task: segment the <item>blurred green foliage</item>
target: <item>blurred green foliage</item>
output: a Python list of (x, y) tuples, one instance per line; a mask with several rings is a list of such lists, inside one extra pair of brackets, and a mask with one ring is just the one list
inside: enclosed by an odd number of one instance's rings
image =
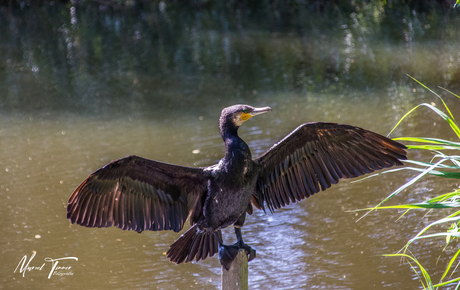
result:
[(107, 0), (89, 1), (0, 1), (0, 28), (2, 42), (0, 46), (0, 90), (5, 93), (0, 98), (0, 110), (50, 108), (88, 109), (107, 103), (124, 105), (132, 100), (147, 99), (154, 104), (161, 100), (188, 101), (203, 96), (240, 96), (254, 92), (307, 91), (331, 93), (353, 90), (363, 91), (388, 88), (409, 83), (406, 73), (427, 81), (427, 85), (438, 84), (455, 89), (460, 83), (460, 60), (458, 56), (459, 34), (457, 12), (448, 1), (191, 1), (111, 1)]

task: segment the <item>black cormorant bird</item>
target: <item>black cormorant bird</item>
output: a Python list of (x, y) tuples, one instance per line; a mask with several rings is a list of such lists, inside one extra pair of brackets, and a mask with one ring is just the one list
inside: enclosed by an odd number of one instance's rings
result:
[[(113, 225), (124, 230), (144, 231), (172, 230), (178, 232), (182, 229), (186, 220), (190, 220), (191, 227), (170, 246), (166, 256), (173, 262), (178, 263), (202, 260), (217, 253), (224, 268), (228, 270), (239, 249), (245, 249), (251, 261), (255, 256), (255, 251), (243, 242), (241, 231), (247, 213), (251, 214), (254, 207), (272, 212), (277, 209), (306, 198), (337, 183), (342, 178), (352, 178), (381, 169), (403, 164), (400, 160), (406, 160), (406, 146), (373, 132), (357, 127), (333, 123), (314, 122), (301, 125), (259, 157), (253, 159), (249, 147), (238, 135), (238, 128), (251, 117), (270, 111), (270, 107), (256, 108), (246, 105), (235, 105), (222, 110), (220, 121), (220, 131), (226, 147), (226, 155), (215, 165), (202, 168), (185, 167), (146, 159), (136, 156), (128, 156), (110, 163), (93, 173), (81, 183), (69, 198), (66, 217), (73, 223), (89, 227), (108, 227)], [(237, 241), (234, 245), (223, 245), (221, 230), (232, 225), (235, 230)]]

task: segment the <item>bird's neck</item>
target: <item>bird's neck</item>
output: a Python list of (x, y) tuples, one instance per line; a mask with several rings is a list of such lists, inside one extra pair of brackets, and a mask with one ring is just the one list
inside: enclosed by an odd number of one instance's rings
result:
[(225, 143), (226, 149), (226, 155), (224, 158), (230, 170), (242, 170), (246, 171), (246, 169), (252, 159), (250, 150), (248, 146), (238, 135), (237, 130), (239, 128), (232, 128), (223, 131), (222, 136)]
[(239, 127), (234, 124), (231, 120), (227, 119), (221, 119), (220, 122), (220, 128), (221, 135), (225, 143), (226, 139), (231, 139), (235, 137), (239, 138), (238, 133), (238, 129)]

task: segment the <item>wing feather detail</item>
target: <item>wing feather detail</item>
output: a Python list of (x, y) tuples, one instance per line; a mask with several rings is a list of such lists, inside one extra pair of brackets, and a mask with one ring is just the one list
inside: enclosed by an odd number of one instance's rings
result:
[(88, 227), (106, 227), (115, 226), (123, 230), (131, 230), (139, 232), (146, 230), (156, 231), (161, 230), (172, 230), (178, 233), (182, 228), (190, 213), (199, 211), (193, 215), (195, 220), (201, 213), (200, 203), (206, 191), (206, 179), (201, 168), (184, 167), (150, 160), (135, 156), (129, 156), (110, 163), (93, 173), (85, 180), (78, 187), (69, 198), (67, 209), (67, 217), (71, 222)]
[(257, 188), (253, 196), (252, 202), (256, 207), (264, 209), (266, 205), (270, 211), (280, 208), (293, 202), (299, 201), (328, 188), (343, 178), (352, 178), (381, 169), (403, 164), (400, 160), (406, 160), (406, 146), (376, 133), (357, 127), (333, 123), (316, 122), (302, 124), (282, 140), (253, 161), (260, 166)]

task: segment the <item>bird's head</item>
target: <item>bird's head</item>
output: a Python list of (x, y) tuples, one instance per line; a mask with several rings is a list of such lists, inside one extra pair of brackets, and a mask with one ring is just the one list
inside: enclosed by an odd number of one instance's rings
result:
[(221, 114), (220, 121), (220, 125), (221, 133), (231, 128), (237, 129), (239, 127), (246, 121), (252, 117), (272, 110), (270, 107), (263, 107), (257, 108), (247, 105), (235, 105), (223, 109)]

